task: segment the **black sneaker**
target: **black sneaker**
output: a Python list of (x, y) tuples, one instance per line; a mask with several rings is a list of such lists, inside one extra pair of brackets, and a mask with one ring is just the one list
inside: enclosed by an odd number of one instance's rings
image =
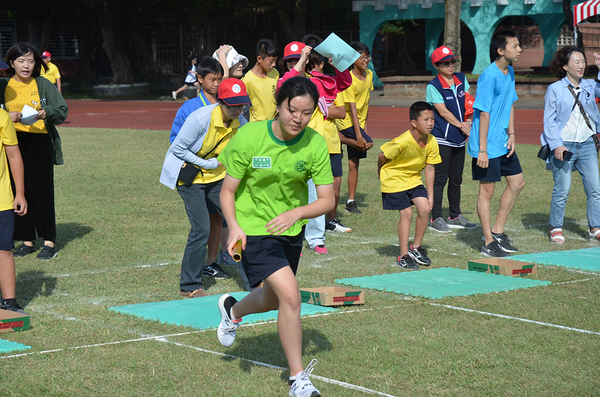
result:
[(215, 278), (213, 279), (226, 279), (230, 278), (230, 275), (226, 272), (215, 262), (211, 263), (213, 264), (207, 265), (205, 266), (203, 272), (203, 276)]
[(22, 244), (13, 251), (14, 258), (15, 257), (22, 257), (26, 255), (30, 254), (36, 251), (36, 250), (33, 246), (29, 246), (24, 244)]
[(399, 257), (398, 256), (397, 265), (398, 266), (404, 269), (411, 270), (417, 270), (420, 268), (419, 267), (411, 257), (409, 254)]
[(358, 209), (355, 201), (350, 201), (352, 202), (347, 203), (345, 207), (345, 210), (348, 212), (356, 214), (361, 214), (362, 212)]
[(57, 256), (57, 252), (55, 248), (56, 247), (51, 247), (47, 245), (44, 245), (40, 251), (37, 256), (37, 259), (44, 260), (48, 260), (53, 258)]
[(487, 257), (505, 257), (509, 256), (509, 254), (500, 248), (499, 243), (495, 240), (494, 239), (491, 243), (486, 246), (485, 243), (481, 251), (481, 254)]
[(408, 255), (416, 262), (421, 265), (430, 266), (431, 262), (430, 258), (427, 257), (427, 253), (425, 249), (421, 246), (415, 248), (411, 243), (409, 250)]
[(0, 304), (0, 309), (10, 311), (17, 312), (21, 314), (29, 315), (29, 314), (25, 312), (21, 306), (17, 303), (16, 299), (5, 299), (7, 300), (3, 300), (1, 306)]
[(518, 251), (518, 249), (510, 244), (510, 240), (506, 234), (504, 232), (500, 234), (496, 234), (492, 232), (492, 236), (497, 243), (501, 250), (508, 253), (513, 253)]

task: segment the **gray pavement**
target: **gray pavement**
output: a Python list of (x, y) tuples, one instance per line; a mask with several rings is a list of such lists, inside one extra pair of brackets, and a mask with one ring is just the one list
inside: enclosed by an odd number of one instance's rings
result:
[[(415, 102), (420, 100), (424, 100), (426, 98), (414, 97), (397, 97), (385, 96), (383, 90), (376, 89), (371, 94), (369, 106), (382, 107), (396, 107), (407, 108)], [(520, 98), (515, 104), (516, 109), (544, 109), (544, 97), (529, 97), (527, 98)]]

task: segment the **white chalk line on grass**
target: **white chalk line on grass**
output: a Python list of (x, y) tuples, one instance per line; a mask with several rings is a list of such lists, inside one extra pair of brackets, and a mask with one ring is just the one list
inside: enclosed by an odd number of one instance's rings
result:
[[(177, 342), (170, 341), (167, 339), (164, 338), (160, 339), (154, 339), (160, 342), (173, 344), (178, 346), (224, 357), (236, 359), (254, 364), (255, 365), (287, 372), (288, 369), (279, 366), (245, 358), (205, 349), (198, 347)], [(389, 397), (395, 397), (395, 396), (360, 386), (337, 380), (312, 374), (310, 376), (323, 382), (366, 393)]]
[(45, 279), (50, 277), (55, 278), (61, 278), (72, 277), (85, 276), (115, 272), (119, 272), (137, 269), (156, 268), (171, 265), (171, 263), (159, 263), (157, 264), (151, 264), (137, 265), (128, 267), (124, 267), (111, 269), (107, 269), (95, 271), (83, 272), (70, 273), (56, 274), (48, 274), (40, 275), (25, 277), (23, 280), (29, 281), (39, 279)]
[(434, 303), (429, 303), (430, 305), (435, 306), (447, 308), (449, 309), (462, 311), (481, 314), (491, 316), (507, 319), (530, 323), (562, 329), (572, 331), (596, 335), (600, 335), (600, 332), (591, 331), (587, 330), (570, 327), (528, 319), (516, 317), (494, 313), (488, 312), (465, 308), (442, 304)]

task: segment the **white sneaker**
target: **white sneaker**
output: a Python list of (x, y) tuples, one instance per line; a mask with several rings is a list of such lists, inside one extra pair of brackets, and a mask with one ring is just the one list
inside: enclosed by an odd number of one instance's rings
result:
[(174, 91), (172, 91), (172, 96), (173, 100), (176, 100), (177, 98), (177, 93)]
[(306, 369), (296, 376), (293, 382), (290, 387), (289, 396), (296, 397), (320, 397), (321, 395), (320, 391), (313, 386), (309, 378), (309, 376), (314, 368), (318, 361), (315, 359), (313, 359), (306, 368)]
[(232, 320), (229, 316), (228, 310), (226, 309), (225, 302), (229, 299), (234, 300), (228, 305), (229, 309), (237, 300), (229, 294), (224, 294), (219, 298), (218, 303), (218, 307), (222, 317), (221, 321), (217, 329), (217, 336), (219, 341), (222, 345), (226, 347), (230, 347), (234, 342), (236, 334), (236, 330), (242, 320)]
[(339, 233), (352, 232), (352, 229), (343, 225), (339, 220), (335, 219), (334, 220), (327, 222), (325, 228), (328, 231), (336, 232)]

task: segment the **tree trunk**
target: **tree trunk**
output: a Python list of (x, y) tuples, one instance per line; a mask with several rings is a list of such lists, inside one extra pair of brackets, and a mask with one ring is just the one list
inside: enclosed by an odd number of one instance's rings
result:
[(104, 41), (103, 48), (111, 62), (111, 68), (113, 76), (112, 81), (115, 84), (129, 84), (133, 83), (133, 78), (130, 65), (122, 45), (124, 41), (121, 28), (123, 24), (121, 16), (119, 0), (114, 1), (106, 0), (85, 0), (85, 3), (89, 5), (95, 12), (97, 16)]
[(458, 73), (461, 69), (461, 61), (460, 57), (461, 53), (461, 22), (460, 18), (461, 8), (461, 0), (445, 0), (445, 18), (444, 41), (444, 45), (450, 48), (454, 54), (458, 56), (454, 70)]

